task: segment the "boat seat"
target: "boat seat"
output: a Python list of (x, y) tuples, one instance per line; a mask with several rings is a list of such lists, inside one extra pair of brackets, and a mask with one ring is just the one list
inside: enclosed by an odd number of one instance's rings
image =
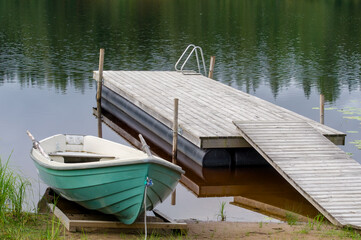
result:
[(47, 154), (50, 156), (56, 156), (71, 157), (75, 157), (92, 158), (115, 158), (114, 156), (106, 155), (102, 155), (94, 153), (84, 152), (70, 152), (66, 151), (68, 152), (55, 152)]
[(53, 158), (55, 161), (67, 163), (77, 163), (94, 162), (104, 160), (114, 159), (115, 157), (114, 156), (104, 155), (94, 153), (84, 152), (52, 152), (54, 153), (49, 153), (49, 157), (55, 157)]

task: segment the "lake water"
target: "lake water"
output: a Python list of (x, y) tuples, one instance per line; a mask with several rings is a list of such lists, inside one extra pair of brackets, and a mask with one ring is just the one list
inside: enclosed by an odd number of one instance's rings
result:
[[(11, 155), (10, 165), (25, 176), (33, 181), (34, 203), (44, 191), (46, 186), (37, 182), (37, 174), (29, 155), (31, 144), (24, 132), (28, 129), (39, 139), (58, 133), (72, 133), (97, 135), (97, 121), (92, 112), (95, 103), (95, 82), (92, 78), (92, 71), (98, 68), (99, 48), (105, 48), (105, 70), (174, 70), (174, 64), (188, 44), (193, 43), (202, 47), (207, 64), (211, 55), (217, 56), (213, 79), (319, 121), (319, 93), (325, 94), (326, 101), (325, 124), (348, 134), (343, 150), (353, 155), (354, 159), (361, 162), (361, 152), (354, 143), (361, 138), (361, 0), (280, 1), (244, 0), (240, 1), (194, 0), (171, 1), (163, 0), (76, 0), (55, 1), (43, 0), (0, 0), (0, 156), (3, 162)], [(247, 184), (247, 178), (263, 183), (269, 181), (259, 171), (250, 176), (242, 169), (229, 172), (200, 169), (190, 181), (200, 190), (205, 189), (206, 193), (195, 193), (195, 189), (184, 183), (177, 187), (177, 206), (173, 207), (167, 202), (158, 208), (175, 218), (215, 219), (222, 201), (233, 202), (232, 193), (259, 200), (260, 193), (254, 190), (260, 185)], [(229, 220), (250, 221), (263, 221), (264, 216), (227, 203), (226, 210)], [(118, 142), (127, 142), (104, 124), (102, 137)], [(210, 197), (207, 186), (218, 186), (217, 196), (223, 192), (226, 197)], [(285, 192), (275, 190), (272, 202), (283, 201), (277, 198)], [(267, 169), (270, 178), (275, 179), (278, 175)], [(220, 183), (215, 176), (223, 177), (228, 181)]]

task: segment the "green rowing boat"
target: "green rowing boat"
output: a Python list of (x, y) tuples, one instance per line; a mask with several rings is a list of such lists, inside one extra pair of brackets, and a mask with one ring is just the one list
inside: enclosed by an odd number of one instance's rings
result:
[(151, 157), (139, 150), (120, 144), (92, 136), (64, 135), (56, 135), (35, 143), (31, 151), (31, 156), (38, 170), (40, 178), (56, 192), (65, 198), (86, 208), (99, 211), (103, 213), (115, 215), (120, 221), (126, 224), (132, 224), (144, 210), (144, 200), (146, 205), (146, 210), (152, 210), (158, 203), (162, 202), (172, 193), (184, 171), (178, 166), (157, 157)]

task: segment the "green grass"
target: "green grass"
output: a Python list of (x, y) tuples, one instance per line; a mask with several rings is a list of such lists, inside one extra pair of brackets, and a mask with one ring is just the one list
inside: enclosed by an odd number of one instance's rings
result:
[(286, 215), (286, 221), (288, 224), (288, 225), (292, 226), (296, 224), (298, 221), (298, 217), (294, 214), (290, 212), (287, 212)]
[(318, 214), (314, 219), (314, 225), (315, 225), (317, 230), (320, 231), (322, 226), (324, 223), (324, 216), (322, 214)]
[(217, 214), (217, 219), (221, 219), (219, 220), (224, 221), (226, 220), (226, 215), (225, 208), (226, 202), (222, 201), (220, 205), (220, 209), (218, 213)]
[[(65, 234), (64, 228), (59, 219), (56, 218), (54, 214), (53, 216), (52, 214), (50, 222), (48, 221), (46, 224), (46, 230), (44, 235), (44, 239), (48, 240), (52, 240), (59, 239), (60, 237), (61, 232), (64, 232)], [(53, 208), (53, 212), (54, 212), (57, 200), (55, 199), (54, 207)]]
[(327, 231), (326, 231), (322, 234), (323, 236), (330, 237), (330, 239), (337, 237), (337, 238), (346, 239), (361, 240), (361, 235), (355, 230), (351, 228), (347, 228), (347, 227), (345, 228), (340, 229), (342, 230), (336, 229), (331, 229)]
[(30, 182), (17, 174), (8, 167), (10, 157), (4, 162), (0, 157), (0, 239), (59, 239), (63, 229), (61, 223), (53, 217), (50, 218), (49, 215), (41, 215), (34, 213), (25, 212), (23, 208), (25, 204), (25, 199), (27, 190), (30, 186)]
[(324, 224), (324, 216), (321, 214), (319, 214), (311, 220), (309, 218), (308, 223), (304, 228), (305, 232), (311, 231), (309, 230), (314, 230), (316, 228), (317, 232), (318, 230), (319, 232)]
[(0, 239), (44, 239), (45, 231), (44, 226), (49, 220), (47, 215), (40, 215), (32, 213), (23, 213), (21, 219), (12, 220), (8, 219), (7, 223), (5, 225), (4, 223), (0, 224)]
[(10, 157), (9, 157), (6, 162), (3, 162), (0, 157), (0, 219), (1, 223), (6, 223), (10, 218), (13, 220), (21, 220), (22, 216), (26, 189), (30, 185), (29, 181), (25, 180), (15, 173), (8, 168), (8, 164)]

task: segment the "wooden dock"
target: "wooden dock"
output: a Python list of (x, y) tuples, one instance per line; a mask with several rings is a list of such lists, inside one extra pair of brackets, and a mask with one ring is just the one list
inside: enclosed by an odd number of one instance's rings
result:
[[(196, 149), (201, 150), (194, 155), (201, 156), (201, 161), (197, 161), (197, 157), (192, 158), (200, 165), (207, 166), (217, 166), (215, 162), (230, 158), (233, 153), (233, 161), (237, 161), (239, 149), (252, 147), (272, 166), (299, 192), (319, 211), (331, 222), (340, 226), (348, 225), (361, 229), (361, 167), (359, 163), (352, 159), (334, 144), (344, 144), (345, 134), (288, 110), (200, 75), (184, 75), (178, 72), (156, 71), (150, 72), (140, 71), (104, 71), (102, 106), (111, 113), (118, 111), (129, 114), (131, 121), (139, 122), (147, 127), (151, 131), (158, 132), (166, 141), (171, 142), (171, 132), (173, 117), (173, 98), (179, 98), (179, 124), (180, 128), (179, 137), (184, 146), (179, 147), (179, 150), (186, 154)], [(213, 152), (201, 152), (205, 149), (220, 150)], [(98, 72), (94, 72), (94, 78), (98, 80)], [(211, 155), (206, 163), (207, 155)]]
[[(168, 127), (172, 129), (173, 115), (173, 98), (179, 98), (179, 124), (181, 128), (182, 136), (200, 148), (226, 148), (249, 147), (249, 145), (239, 134), (232, 121), (236, 120), (243, 121), (305, 121), (318, 130), (324, 135), (337, 144), (343, 144), (344, 140), (345, 134), (300, 115), (256, 97), (240, 91), (221, 83), (200, 75), (186, 75), (173, 71), (103, 71), (104, 86), (123, 97)], [(94, 78), (98, 79), (97, 72), (94, 72)]]
[[(345, 134), (288, 110), (208, 78), (201, 75), (186, 75), (173, 71), (103, 71), (102, 108), (113, 114), (119, 110), (124, 112), (150, 129), (170, 143), (172, 142), (172, 135), (170, 131), (173, 124), (173, 106), (174, 98), (179, 98), (179, 152), (193, 153), (189, 156), (201, 166), (229, 166), (233, 160), (236, 164), (248, 160), (241, 151), (231, 152), (226, 149), (250, 148), (249, 142), (245, 141), (233, 124), (233, 120), (250, 121), (303, 121), (307, 122), (329, 139), (336, 144), (344, 144)], [(98, 79), (98, 72), (94, 71), (94, 79)], [(258, 156), (252, 156), (252, 160), (255, 164)], [(223, 159), (224, 163), (220, 163), (219, 159)]]
[(348, 225), (361, 230), (361, 165), (350, 157), (317, 131), (310, 125), (306, 122), (245, 122), (239, 121), (234, 123), (239, 129), (242, 135), (282, 176), (332, 223), (339, 226), (344, 226)]

